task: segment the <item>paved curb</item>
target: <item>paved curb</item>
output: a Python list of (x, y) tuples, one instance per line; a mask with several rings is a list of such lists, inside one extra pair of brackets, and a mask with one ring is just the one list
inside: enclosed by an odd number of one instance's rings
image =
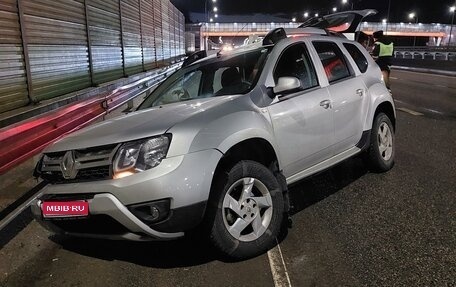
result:
[(410, 71), (424, 73), (428, 73), (442, 75), (447, 76), (456, 77), (456, 71), (449, 71), (432, 69), (424, 68), (409, 67), (399, 66), (392, 66), (391, 65), (392, 69), (399, 70)]

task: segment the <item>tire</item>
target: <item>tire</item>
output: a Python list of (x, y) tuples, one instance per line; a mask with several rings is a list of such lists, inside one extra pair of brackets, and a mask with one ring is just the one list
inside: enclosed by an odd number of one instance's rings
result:
[(282, 191), (274, 174), (266, 167), (254, 161), (240, 161), (226, 174), (220, 174), (215, 180), (208, 205), (209, 229), (209, 239), (215, 248), (228, 258), (237, 260), (250, 258), (261, 254), (274, 246), (281, 228), (284, 212), (284, 204)]
[(367, 159), (371, 170), (377, 172), (385, 172), (389, 170), (394, 166), (395, 146), (395, 141), (394, 128), (390, 120), (387, 115), (383, 113), (379, 113), (374, 120), (372, 129), (371, 131), (370, 146), (367, 153)]

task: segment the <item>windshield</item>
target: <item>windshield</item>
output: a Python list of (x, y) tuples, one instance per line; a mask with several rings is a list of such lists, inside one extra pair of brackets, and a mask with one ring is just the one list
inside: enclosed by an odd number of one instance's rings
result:
[(250, 91), (255, 85), (258, 79), (265, 61), (269, 53), (269, 49), (265, 48), (251, 51), (235, 55), (227, 55), (201, 62), (181, 69), (172, 75), (166, 80), (149, 96), (144, 101), (137, 110), (145, 109), (151, 107), (190, 100), (217, 96), (239, 94), (244, 94)]

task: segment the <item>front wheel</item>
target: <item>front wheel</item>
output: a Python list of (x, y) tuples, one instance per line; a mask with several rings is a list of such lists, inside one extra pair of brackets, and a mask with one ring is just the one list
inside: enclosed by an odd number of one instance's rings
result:
[(230, 170), (227, 175), (216, 178), (214, 194), (209, 205), (208, 216), (212, 217), (210, 229), (210, 239), (214, 246), (224, 254), (235, 259), (245, 259), (261, 254), (274, 246), (281, 227), (284, 210), (283, 194), (279, 184), (273, 173), (263, 165), (253, 161), (241, 161)]
[(367, 153), (368, 162), (373, 171), (380, 172), (385, 172), (389, 170), (393, 167), (394, 163), (395, 149), (395, 138), (393, 125), (387, 115), (383, 113), (379, 113), (374, 120), (374, 121), (371, 133), (370, 145), (369, 149)]

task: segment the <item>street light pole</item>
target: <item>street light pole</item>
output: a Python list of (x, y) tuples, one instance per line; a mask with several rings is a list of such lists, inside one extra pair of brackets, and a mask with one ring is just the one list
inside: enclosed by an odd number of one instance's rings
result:
[(456, 6), (452, 6), (451, 8), (450, 6), (450, 12), (452, 12), (452, 18), (450, 27), (450, 31), (448, 43), (448, 48), (451, 45), (452, 35), (453, 26), (455, 13), (456, 7)]
[[(209, 17), (210, 14), (209, 13), (207, 8), (208, 6), (208, 2), (209, 0), (206, 0), (205, 3), (205, 17), (206, 27), (208, 27), (208, 23), (213, 21), (212, 17)], [(207, 51), (208, 47), (208, 36), (206, 36), (205, 39), (205, 48)], [(217, 0), (211, 0), (214, 3), (216, 3)]]
[[(418, 24), (418, 16), (413, 12), (409, 14), (409, 19), (415, 19), (415, 24)], [(413, 48), (414, 47), (415, 49), (416, 41), (416, 36), (414, 36)]]
[(389, 0), (388, 3), (388, 8), (387, 17), (387, 21), (385, 31), (385, 35), (387, 35), (388, 29), (388, 27), (390, 16), (391, 0)]

